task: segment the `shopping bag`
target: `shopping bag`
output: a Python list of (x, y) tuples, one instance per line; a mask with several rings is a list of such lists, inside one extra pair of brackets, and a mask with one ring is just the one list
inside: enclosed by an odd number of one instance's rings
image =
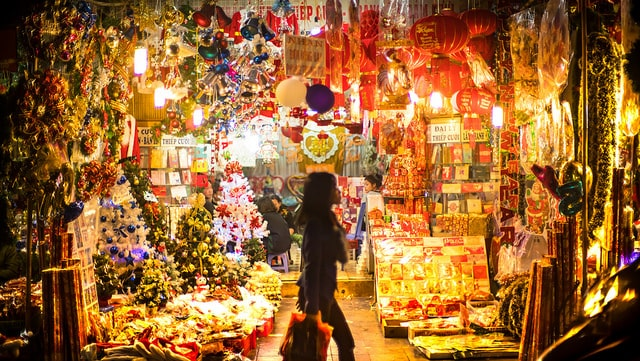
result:
[(289, 324), (285, 335), (281, 344), (279, 352), (283, 357), (283, 361), (326, 361), (328, 348), (330, 341), (333, 327), (326, 323), (321, 321), (321, 316), (318, 315), (318, 322), (305, 321), (306, 315), (305, 313), (292, 312)]

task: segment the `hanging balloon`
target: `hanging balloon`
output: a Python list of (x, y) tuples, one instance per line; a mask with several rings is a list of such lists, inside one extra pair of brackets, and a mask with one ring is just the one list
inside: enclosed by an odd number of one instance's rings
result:
[[(574, 160), (570, 160), (563, 164), (560, 170), (560, 180), (559, 180), (561, 184), (567, 183), (573, 181), (581, 181), (583, 172), (583, 165), (579, 162)], [(593, 179), (593, 175), (590, 167), (587, 167), (587, 172), (586, 179), (587, 183), (584, 187), (585, 192), (588, 194), (591, 188)]]
[(559, 182), (556, 174), (552, 167), (547, 165), (544, 168), (536, 164), (531, 167), (531, 170), (536, 177), (542, 184), (555, 198), (559, 199), (561, 198), (558, 192)]
[(560, 199), (561, 199), (558, 206), (560, 213), (566, 216), (573, 216), (580, 212), (582, 208), (583, 189), (581, 181), (570, 181), (557, 188)]
[(305, 98), (309, 108), (319, 113), (324, 113), (330, 110), (333, 106), (335, 102), (335, 96), (331, 90), (326, 86), (322, 84), (314, 84), (307, 89), (306, 97)]
[(280, 82), (276, 88), (275, 93), (276, 100), (284, 106), (291, 107), (295, 107), (299, 106), (304, 102), (307, 92), (307, 88), (304, 83), (296, 78), (289, 78)]

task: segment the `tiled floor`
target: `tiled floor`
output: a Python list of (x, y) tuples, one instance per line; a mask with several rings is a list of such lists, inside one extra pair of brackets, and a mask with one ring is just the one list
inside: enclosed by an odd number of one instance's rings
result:
[[(355, 355), (357, 361), (393, 361), (416, 360), (427, 360), (424, 355), (408, 342), (407, 338), (385, 338), (377, 320), (375, 311), (372, 307), (372, 299), (366, 298), (341, 298), (339, 303), (347, 317), (352, 332), (356, 341)], [(282, 303), (281, 307), (275, 318), (274, 328), (271, 334), (258, 340), (258, 344), (252, 359), (256, 361), (279, 361), (283, 358), (278, 353), (278, 349), (284, 333), (286, 329), (291, 312), (295, 310), (295, 298), (285, 298)], [(338, 361), (337, 348), (332, 340), (327, 361)]]
[[(377, 318), (373, 296), (367, 297), (354, 297), (348, 292), (340, 293), (338, 301), (346, 316), (353, 334), (356, 341), (356, 361), (387, 361), (426, 360), (422, 353), (409, 343), (406, 338), (397, 339), (391, 338), (385, 338)], [(258, 339), (257, 349), (248, 356), (255, 361), (279, 361), (283, 359), (278, 353), (279, 345), (286, 330), (291, 312), (295, 310), (295, 298), (287, 297), (282, 300), (281, 306), (275, 317), (274, 329), (269, 336)], [(343, 269), (339, 269), (338, 276), (339, 282), (360, 281), (372, 280), (373, 275), (358, 265), (356, 261), (350, 260)], [(290, 267), (289, 273), (282, 273), (283, 283), (295, 282), (299, 276), (300, 250), (295, 244), (291, 251), (291, 257), (295, 262)], [(338, 361), (337, 349), (332, 340), (327, 361)]]

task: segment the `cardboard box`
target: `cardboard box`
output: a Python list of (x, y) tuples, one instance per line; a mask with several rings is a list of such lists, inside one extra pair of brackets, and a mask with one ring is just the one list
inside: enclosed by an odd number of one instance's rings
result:
[(408, 320), (386, 319), (382, 319), (383, 334), (385, 338), (408, 338)]

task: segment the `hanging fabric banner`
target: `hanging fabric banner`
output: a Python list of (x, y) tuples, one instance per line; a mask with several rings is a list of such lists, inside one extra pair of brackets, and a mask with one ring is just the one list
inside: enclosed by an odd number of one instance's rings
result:
[(325, 38), (321, 39), (301, 36), (286, 35), (284, 43), (284, 61), (285, 73), (287, 77), (294, 76), (300, 76), (308, 78), (325, 78)]

